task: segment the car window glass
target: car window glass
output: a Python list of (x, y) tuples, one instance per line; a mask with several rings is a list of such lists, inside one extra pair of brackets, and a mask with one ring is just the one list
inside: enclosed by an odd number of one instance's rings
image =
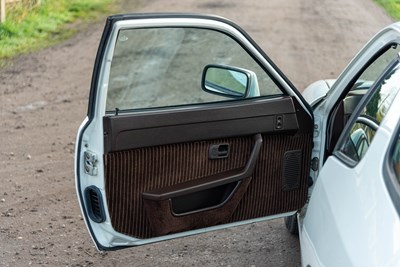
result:
[(392, 160), (393, 168), (397, 178), (397, 180), (399, 183), (400, 185), (400, 136), (399, 134), (396, 144), (395, 142), (395, 147), (393, 151), (392, 158)]
[(365, 103), (353, 124), (346, 140), (342, 146), (341, 149), (347, 156), (357, 162), (363, 158), (367, 151), (370, 145), (381, 122), (385, 116), (388, 110), (400, 88), (400, 68), (398, 62), (394, 67), (387, 71), (384, 76), (372, 89), (374, 92), (367, 102)]
[[(347, 87), (348, 91), (344, 98), (340, 100), (331, 114), (329, 125), (327, 131), (327, 140), (326, 145), (327, 151), (327, 155), (330, 155), (336, 147), (337, 142), (349, 120), (358, 105), (370, 88), (389, 65), (398, 55), (400, 48), (398, 45), (391, 45), (386, 47), (386, 49), (381, 51), (376, 58), (372, 58), (372, 61), (367, 64), (362, 71), (356, 78), (354, 82), (350, 83)], [(360, 144), (360, 149), (365, 146)], [(362, 151), (366, 151), (364, 148)]]
[(214, 64), (244, 69), (254, 73), (258, 84), (257, 94), (251, 96), (261, 96), (282, 95), (282, 92), (269, 76), (251, 56), (247, 53), (245, 49), (229, 36), (223, 33), (212, 30), (196, 28), (145, 28), (143, 29), (124, 29), (119, 31), (112, 59), (108, 87), (106, 106), (106, 111), (148, 108), (193, 104), (209, 102), (233, 100), (234, 99), (209, 93), (201, 89), (202, 72), (207, 65)]
[(386, 51), (368, 66), (357, 80), (355, 84), (356, 86), (361, 84), (363, 82), (368, 82), (370, 85), (381, 75), (384, 70), (394, 58), (398, 57), (397, 56), (400, 51), (400, 46), (398, 45), (393, 45)]
[(346, 96), (343, 101), (344, 105), (345, 121), (346, 123), (347, 121), (361, 99), (367, 93), (370, 88), (376, 81), (383, 72), (388, 66), (390, 62), (397, 57), (400, 51), (400, 45), (392, 45), (383, 53), (372, 62), (362, 73), (354, 83), (353, 83), (349, 92)]

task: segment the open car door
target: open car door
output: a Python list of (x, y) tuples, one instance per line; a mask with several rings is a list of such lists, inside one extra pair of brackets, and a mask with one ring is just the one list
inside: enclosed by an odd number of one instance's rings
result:
[(96, 245), (101, 251), (139, 245), (292, 214), (304, 205), (308, 195), (308, 180), (312, 144), (313, 122), (312, 112), (301, 96), (245, 32), (231, 22), (218, 17), (187, 14), (142, 14), (138, 15), (116, 15), (108, 18), (98, 51), (92, 80), (88, 114), (78, 131), (75, 166), (77, 192), (84, 218)]

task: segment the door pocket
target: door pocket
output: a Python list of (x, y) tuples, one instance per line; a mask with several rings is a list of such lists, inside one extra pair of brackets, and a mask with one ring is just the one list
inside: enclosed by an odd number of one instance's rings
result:
[[(248, 177), (238, 182), (230, 196), (225, 201), (218, 205), (196, 210), (189, 211), (182, 214), (176, 214), (174, 211), (174, 201), (176, 203), (180, 197), (160, 200), (152, 200), (144, 198), (143, 202), (147, 217), (149, 221), (151, 229), (155, 236), (159, 236), (189, 230), (203, 228), (208, 226), (217, 225), (229, 222), (233, 213), (236, 209), (239, 203), (247, 189), (252, 177)], [(183, 199), (195, 196), (196, 195), (187, 195), (182, 197)]]
[(182, 196), (176, 197), (171, 199), (171, 207), (172, 213), (176, 216), (181, 216), (217, 208), (223, 206), (232, 196), (236, 190), (240, 185), (241, 182), (239, 181), (209, 189), (202, 191)]

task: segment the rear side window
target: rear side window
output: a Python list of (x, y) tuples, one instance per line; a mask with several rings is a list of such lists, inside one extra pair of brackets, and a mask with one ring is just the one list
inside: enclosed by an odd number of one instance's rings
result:
[(397, 142), (395, 143), (395, 147), (394, 147), (391, 159), (392, 159), (392, 164), (395, 175), (396, 173), (397, 181), (399, 184), (400, 186), (400, 135), (398, 135)]
[(394, 133), (393, 138), (390, 149), (388, 152), (386, 160), (386, 166), (383, 170), (385, 183), (388, 190), (388, 192), (392, 199), (395, 208), (400, 216), (400, 129), (398, 124), (396, 133)]
[(367, 99), (359, 111), (356, 118), (352, 123), (351, 128), (343, 145), (342, 145), (340, 150), (351, 159), (356, 162), (359, 162), (367, 152), (370, 145), (374, 138), (375, 134), (379, 127), (395, 97), (400, 89), (400, 65), (398, 62), (391, 67), (377, 83), (373, 86), (372, 90), (373, 90), (372, 94), (366, 96)]
[(400, 49), (399, 45), (392, 45), (388, 50), (381, 55), (373, 62), (369, 65), (357, 80), (357, 81), (354, 85), (354, 86), (358, 86), (365, 82), (369, 82), (370, 83), (376, 81), (377, 79), (382, 73), (392, 60), (395, 59), (400, 51)]
[[(397, 58), (400, 49), (400, 45), (392, 45), (387, 47), (387, 49), (380, 51), (383, 53), (378, 54), (376, 58), (372, 58), (359, 75), (355, 77), (355, 81), (349, 84), (347, 94), (337, 105), (334, 111), (331, 113), (330, 124), (328, 131), (327, 150), (329, 156), (334, 150), (338, 140), (342, 133), (342, 132), (350, 118), (355, 111), (358, 105), (364, 97), (369, 91), (371, 87), (379, 78), (394, 59)], [(359, 146), (360, 151), (366, 151), (365, 147), (366, 143), (362, 141)]]

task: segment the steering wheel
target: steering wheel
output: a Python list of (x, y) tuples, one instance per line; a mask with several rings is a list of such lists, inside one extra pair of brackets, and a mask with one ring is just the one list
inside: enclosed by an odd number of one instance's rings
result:
[[(371, 135), (367, 134), (366, 130), (362, 127), (358, 127), (358, 128), (354, 130), (348, 138), (344, 146), (344, 153), (354, 160), (356, 161), (360, 161), (367, 151), (370, 144)], [(375, 132), (377, 131), (379, 126), (379, 122), (374, 118), (370, 116), (362, 114), (356, 119), (356, 123), (358, 123), (366, 126), (370, 129)]]
[(363, 114), (362, 114), (356, 119), (356, 123), (359, 123), (365, 125), (370, 128), (376, 132), (377, 131), (379, 126), (379, 122), (373, 117)]

